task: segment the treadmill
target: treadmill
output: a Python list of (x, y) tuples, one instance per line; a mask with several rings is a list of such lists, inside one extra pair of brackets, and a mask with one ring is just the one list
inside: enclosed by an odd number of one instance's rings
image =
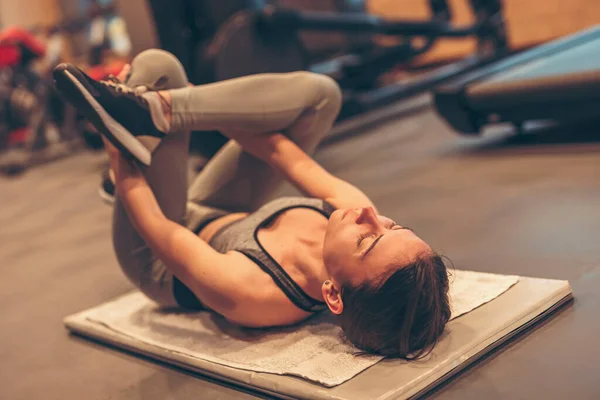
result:
[(557, 123), (566, 123), (575, 121), (590, 120), (600, 117), (600, 24), (590, 29), (548, 43), (501, 60), (436, 88), (434, 92), (434, 103), (439, 114), (459, 133), (466, 135), (479, 135), (486, 125), (501, 123), (512, 123), (520, 130), (525, 123), (532, 121), (549, 121)]

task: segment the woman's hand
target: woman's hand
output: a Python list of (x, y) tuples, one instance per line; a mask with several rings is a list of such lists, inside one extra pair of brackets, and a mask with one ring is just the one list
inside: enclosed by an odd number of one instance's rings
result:
[(130, 64), (126, 64), (116, 77), (119, 81), (125, 83), (126, 80), (128, 75), (131, 70), (131, 66)]
[[(131, 189), (131, 188), (145, 183), (144, 179), (138, 166), (133, 161), (126, 159), (114, 145), (103, 136), (102, 137), (105, 149), (109, 157), (110, 166), (115, 178), (115, 185), (123, 190)], [(126, 64), (116, 77), (119, 81), (124, 82), (131, 69), (130, 65)]]
[(109, 141), (104, 137), (102, 137), (106, 151), (109, 157), (110, 168), (114, 174), (117, 190), (123, 193), (125, 191), (141, 185), (146, 186), (147, 184), (136, 162), (125, 158), (121, 152)]

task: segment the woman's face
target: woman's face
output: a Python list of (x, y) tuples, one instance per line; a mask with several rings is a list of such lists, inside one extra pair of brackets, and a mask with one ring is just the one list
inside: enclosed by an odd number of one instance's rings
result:
[(326, 269), (332, 280), (340, 286), (347, 283), (356, 286), (368, 282), (373, 282), (392, 268), (412, 262), (419, 253), (431, 252), (431, 248), (410, 229), (399, 225), (387, 217), (376, 215), (372, 207), (357, 209), (336, 210), (330, 217), (325, 237), (323, 253)]

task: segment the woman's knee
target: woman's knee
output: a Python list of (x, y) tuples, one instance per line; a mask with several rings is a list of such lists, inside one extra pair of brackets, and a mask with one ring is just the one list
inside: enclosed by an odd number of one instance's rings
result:
[(342, 103), (342, 92), (340, 87), (336, 81), (330, 77), (323, 75), (318, 75), (318, 82), (317, 84), (321, 92), (324, 99), (326, 99), (329, 106), (338, 110), (338, 112), (341, 107)]
[(166, 51), (158, 49), (150, 49), (140, 53), (135, 57), (131, 63), (131, 70), (126, 80), (126, 84), (133, 87), (138, 86), (146, 86), (152, 90), (166, 90), (182, 88), (188, 86), (188, 78), (181, 62), (172, 54)]
[(318, 110), (326, 107), (329, 112), (339, 113), (342, 103), (342, 92), (337, 82), (333, 79), (325, 75), (310, 72), (302, 71), (296, 73), (299, 86), (305, 90), (306, 100), (309, 106), (317, 109)]

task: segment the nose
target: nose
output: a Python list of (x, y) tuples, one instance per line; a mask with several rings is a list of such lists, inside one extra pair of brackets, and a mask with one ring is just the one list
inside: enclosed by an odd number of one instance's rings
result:
[(356, 224), (363, 224), (365, 223), (374, 225), (378, 225), (379, 221), (372, 207), (366, 207), (361, 210), (356, 220)]

